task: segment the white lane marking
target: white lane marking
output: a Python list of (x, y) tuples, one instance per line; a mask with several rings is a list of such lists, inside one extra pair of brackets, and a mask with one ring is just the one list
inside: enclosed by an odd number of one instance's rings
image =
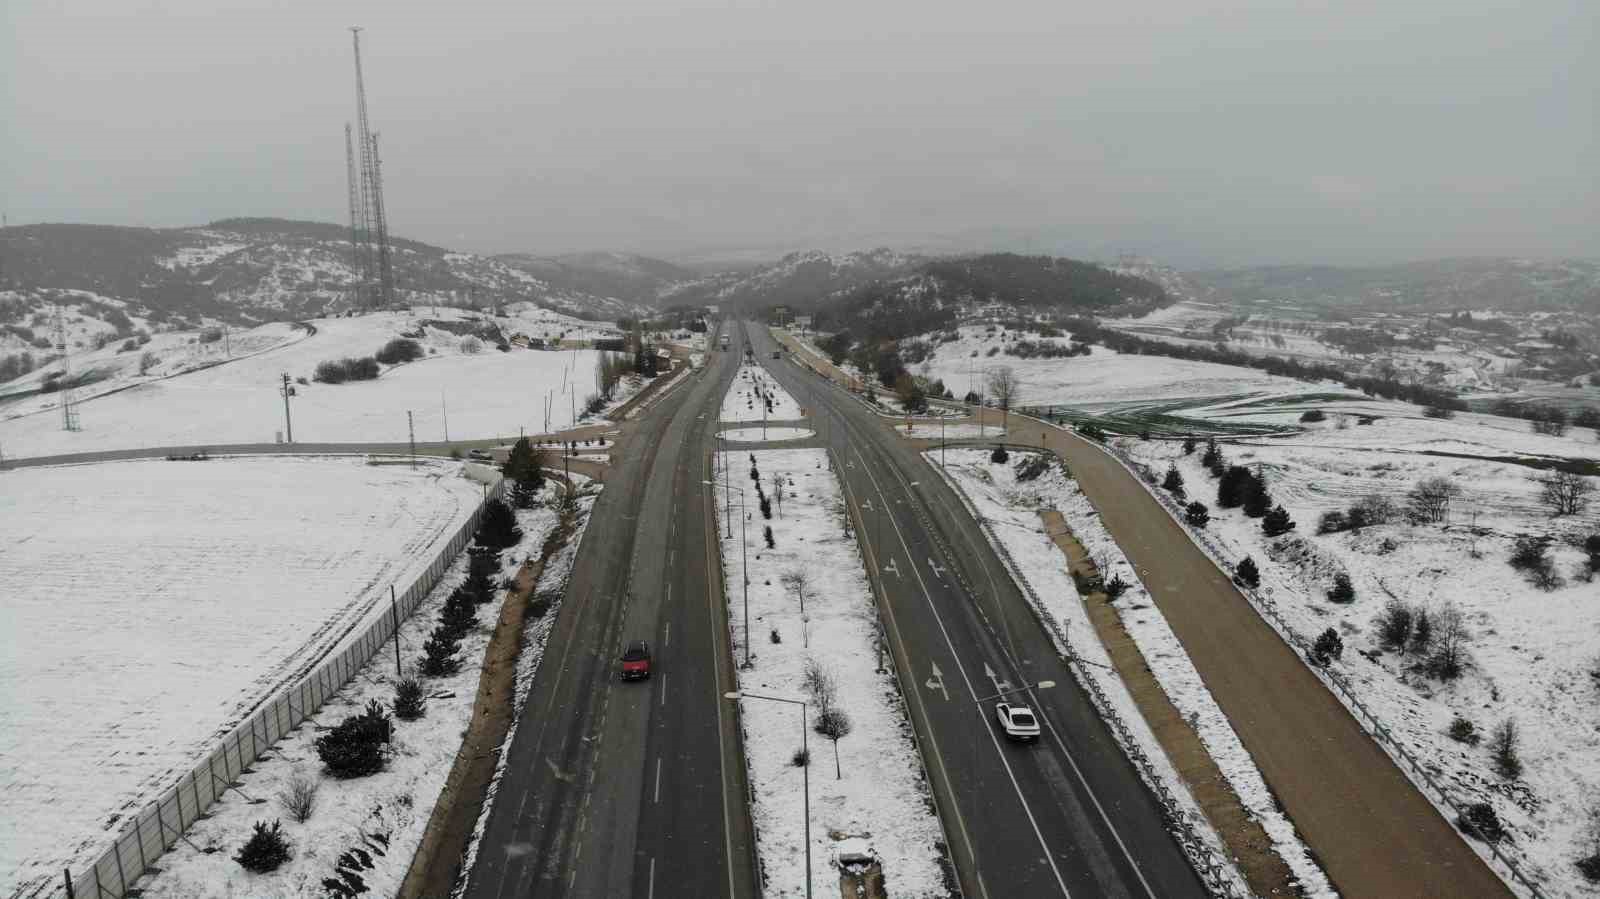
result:
[[(985, 727), (996, 754), (1005, 770), (1039, 844), (1044, 851), (1044, 857), (1056, 879), (1062, 896), (1071, 897), (1050, 845), (1043, 835), (1037, 821), (992, 727)], [(947, 629), (920, 575), (913, 565), (913, 572), (924, 595), (926, 603), (930, 610), (967, 689), (970, 697), (975, 703), (979, 697), (959, 658)], [(887, 501), (879, 485), (858, 448), (852, 447), (880, 499)], [(890, 519), (891, 526), (909, 557), (910, 553), (909, 546), (892, 515)]]
[(668, 675), (663, 672), (658, 704), (664, 708), (667, 692), (666, 688)]
[(656, 767), (656, 772), (653, 801), (659, 804), (659, 798), (661, 781), (662, 767), (662, 760), (658, 756)]
[[(1145, 877), (1141, 867), (1126, 845), (1080, 768), (1049, 720), (1038, 713), (1037, 702), (1030, 688), (1030, 698), (1034, 698), (1036, 716), (1050, 732), (1061, 754), (1066, 758), (1084, 791), (1090, 799), (1105, 826), (1143, 887), (1147, 896), (1156, 899), (1157, 895)], [(902, 484), (909, 495), (909, 486), (905, 486), (905, 480), (897, 468), (890, 466), (890, 471)], [(998, 740), (991, 731), (991, 735), (998, 749)], [(940, 618), (940, 626), (943, 631), (943, 624)]]
[(997, 674), (986, 661), (984, 664), (984, 674), (991, 682), (996, 693), (1002, 693), (1011, 689), (1012, 685), (1009, 681), (999, 678)]
[(895, 560), (891, 558), (888, 564), (881, 566), (881, 570), (886, 572), (893, 573), (897, 578), (901, 578), (901, 574), (897, 568)]
[(930, 556), (927, 561), (930, 568), (936, 577), (937, 577), (943, 582), (946, 569), (942, 567)]
[(650, 864), (649, 882), (648, 889), (647, 899), (653, 899), (655, 871), (655, 860), (652, 856)]
[(943, 675), (935, 661), (932, 665), (932, 676), (926, 683), (926, 687), (931, 690), (936, 690), (941, 693), (946, 701), (950, 699), (943, 680)]
[[(670, 622), (666, 622), (664, 625), (664, 638), (663, 642), (664, 648), (670, 645)], [(668, 591), (670, 599), (670, 585)]]

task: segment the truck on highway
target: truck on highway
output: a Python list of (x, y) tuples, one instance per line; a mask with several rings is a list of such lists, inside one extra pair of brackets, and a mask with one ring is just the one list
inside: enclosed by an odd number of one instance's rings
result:
[(729, 336), (725, 334), (720, 336), (720, 349), (727, 350), (729, 346)]

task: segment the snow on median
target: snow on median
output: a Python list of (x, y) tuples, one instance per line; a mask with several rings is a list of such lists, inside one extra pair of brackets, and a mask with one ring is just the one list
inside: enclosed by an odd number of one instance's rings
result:
[(759, 365), (746, 362), (741, 365), (728, 392), (724, 397), (720, 417), (723, 422), (733, 422), (794, 420), (802, 417), (802, 407)]
[[(809, 702), (810, 791), (812, 879), (817, 895), (837, 895), (840, 874), (828, 864), (835, 840), (864, 836), (881, 860), (885, 882), (894, 897), (948, 896), (940, 863), (942, 830), (931, 809), (931, 799), (917, 750), (910, 738), (905, 707), (890, 673), (877, 671), (874, 604), (855, 542), (845, 537), (841, 492), (821, 449), (732, 452), (727, 462), (747, 496), (743, 554), (748, 556), (752, 668), (739, 671), (741, 691)], [(760, 858), (770, 897), (806, 895), (803, 772), (793, 761), (803, 741), (800, 706), (746, 697), (741, 703), (745, 750), (754, 795), (753, 810)], [(746, 646), (740, 585), (741, 527), (721, 545), (736, 660), (743, 661)], [(834, 743), (816, 732), (819, 710), (807, 685), (807, 666), (830, 677), (837, 691), (833, 707), (849, 719), (849, 733)], [(756, 484), (748, 478), (752, 455), (773, 515), (768, 521), (759, 510)], [(770, 527), (776, 548), (767, 548), (765, 528)], [(782, 477), (782, 501), (773, 477)], [(730, 494), (717, 490), (719, 502)]]

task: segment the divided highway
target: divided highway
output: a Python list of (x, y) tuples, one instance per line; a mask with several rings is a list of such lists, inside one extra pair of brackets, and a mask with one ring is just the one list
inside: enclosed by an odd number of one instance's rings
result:
[[(961, 503), (932, 468), (858, 401), (789, 362), (770, 360), (776, 345), (761, 326), (747, 327), (756, 356), (817, 421), (840, 466), (848, 500), (859, 515), (869, 567), (876, 568), (884, 591), (885, 623), (923, 744), (923, 751), (967, 895), (978, 897), (1047, 896), (1174, 897), (1206, 895), (1206, 891), (1162, 822), (1160, 809), (1060, 659), (1029, 606)], [(1003, 741), (994, 723), (992, 704), (979, 698), (1048, 679), (1060, 686), (1021, 694), (1042, 718), (1045, 734), (1037, 745), (1017, 746)]]

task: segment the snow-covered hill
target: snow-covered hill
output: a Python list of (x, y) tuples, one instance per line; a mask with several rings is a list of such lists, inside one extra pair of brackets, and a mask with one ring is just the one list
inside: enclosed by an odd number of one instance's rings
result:
[(785, 305), (801, 309), (813, 308), (824, 298), (874, 281), (904, 275), (926, 259), (882, 248), (839, 255), (816, 251), (791, 253), (777, 262), (746, 270), (723, 272), (665, 287), (659, 299), (665, 305), (747, 305), (753, 307)]
[[(0, 325), (26, 317), (60, 290), (88, 291), (126, 303), (127, 311), (157, 323), (172, 321), (190, 325), (209, 319), (242, 323), (309, 318), (348, 308), (354, 275), (348, 229), (338, 225), (270, 219), (230, 219), (195, 228), (157, 229), (86, 225), (31, 225), (0, 230), (0, 259), (12, 302), (0, 310)], [(555, 284), (491, 258), (396, 238), (393, 249), (396, 286), (403, 301), (484, 307), (522, 300), (579, 317), (605, 319), (649, 313), (651, 303), (598, 295)]]

